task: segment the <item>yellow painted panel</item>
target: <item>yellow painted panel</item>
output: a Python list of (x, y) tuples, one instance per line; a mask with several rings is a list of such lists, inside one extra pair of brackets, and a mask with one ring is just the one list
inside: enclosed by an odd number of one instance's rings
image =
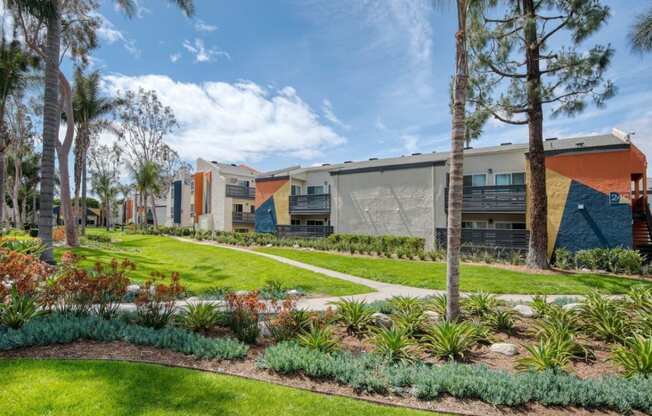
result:
[(564, 176), (550, 169), (546, 169), (546, 182), (548, 219), (547, 223), (548, 243), (548, 254), (549, 258), (552, 256), (555, 245), (556, 239), (562, 219), (571, 183), (571, 179)]
[(290, 186), (290, 182), (288, 181), (279, 188), (273, 195), (276, 214), (277, 225), (290, 225), (289, 203), (289, 199), (291, 187)]

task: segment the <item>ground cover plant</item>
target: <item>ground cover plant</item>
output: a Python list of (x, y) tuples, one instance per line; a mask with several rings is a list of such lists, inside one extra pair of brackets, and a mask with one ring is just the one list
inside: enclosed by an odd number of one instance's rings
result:
[[(482, 265), (461, 264), (461, 290), (470, 292), (481, 291), (492, 293), (533, 294), (586, 294), (594, 290), (609, 294), (623, 294), (631, 287), (645, 285), (652, 287), (652, 283), (590, 273), (548, 273), (542, 274)], [(344, 273), (379, 281), (416, 287), (444, 290), (446, 286), (446, 263), (374, 258), (282, 248), (259, 247), (258, 251), (276, 255)]]
[(373, 415), (402, 416), (435, 415), (430, 412), (382, 406), (348, 398), (328, 396), (262, 382), (215, 374), (211, 374), (184, 369), (174, 369), (148, 364), (138, 364), (119, 362), (35, 360), (0, 360), (0, 414), (26, 416), (38, 414), (92, 416), (125, 416), (139, 414), (163, 416), (211, 416), (234, 415), (264, 416), (271, 415), (300, 416), (306, 415), (323, 416)]
[[(228, 288), (234, 290), (253, 290), (262, 288), (269, 281), (278, 281), (285, 287), (299, 289), (306, 293), (331, 295), (335, 296), (366, 293), (372, 290), (364, 286), (325, 276), (254, 255), (212, 246), (207, 246), (179, 241), (169, 237), (162, 236), (140, 235), (116, 232), (109, 234), (113, 242), (109, 245), (96, 245), (78, 248), (72, 251), (82, 258), (81, 264), (89, 269), (97, 263), (109, 264), (112, 259), (127, 260), (137, 265), (137, 269), (130, 273), (130, 278), (137, 282), (143, 282), (150, 277), (152, 272), (169, 274), (170, 270), (178, 272), (183, 280), (187, 290), (192, 294), (202, 294), (222, 288)], [(66, 249), (59, 248), (55, 252), (60, 259)], [(101, 230), (94, 230), (88, 229), (89, 233), (106, 234)]]

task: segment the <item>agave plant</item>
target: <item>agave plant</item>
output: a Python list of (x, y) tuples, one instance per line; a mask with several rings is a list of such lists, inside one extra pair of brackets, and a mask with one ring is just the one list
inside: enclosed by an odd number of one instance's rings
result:
[(0, 324), (15, 329), (21, 328), (26, 323), (32, 319), (42, 314), (36, 302), (31, 296), (20, 294), (16, 288), (17, 287), (12, 287), (8, 303), (0, 303)]
[(395, 310), (392, 318), (395, 327), (400, 328), (406, 332), (409, 336), (413, 336), (421, 331), (426, 321), (426, 318), (421, 308), (405, 308), (401, 309)]
[(346, 325), (347, 333), (358, 335), (362, 334), (371, 325), (372, 321), (373, 310), (368, 307), (367, 303), (363, 300), (359, 301), (352, 299), (344, 299), (333, 303), (337, 308), (336, 315), (337, 319)]
[(627, 338), (624, 345), (615, 350), (613, 356), (614, 361), (623, 367), (625, 376), (630, 377), (641, 375), (647, 377), (652, 376), (652, 339), (648, 334), (648, 338), (638, 336)]
[(516, 368), (520, 370), (531, 371), (543, 371), (547, 370), (562, 371), (567, 367), (570, 362), (573, 355), (572, 350), (574, 348), (571, 341), (558, 338), (538, 341), (538, 344), (532, 345), (526, 345), (525, 347), (529, 354), (528, 356), (519, 359)]
[(545, 295), (544, 296), (540, 295), (535, 295), (529, 305), (535, 312), (538, 317), (541, 317), (546, 315), (551, 305), (549, 304)]
[(399, 313), (409, 311), (419, 311), (423, 312), (424, 308), (424, 302), (420, 299), (415, 297), (399, 296), (395, 296), (389, 300), (389, 304), (390, 303), (395, 313)]
[(475, 316), (484, 316), (494, 310), (498, 305), (498, 301), (494, 295), (483, 292), (478, 292), (471, 294), (462, 301), (462, 305), (468, 314)]
[(627, 303), (631, 305), (632, 307), (638, 311), (641, 311), (645, 313), (652, 314), (652, 288), (643, 286), (635, 286), (629, 290), (626, 297)]
[(488, 326), (494, 330), (507, 333), (512, 333), (514, 329), (515, 323), (517, 317), (515, 312), (511, 310), (502, 310), (498, 309), (491, 312), (485, 316), (484, 320)]
[(375, 348), (375, 353), (381, 356), (390, 362), (412, 362), (416, 357), (417, 343), (404, 328), (380, 328), (375, 334), (371, 341)]
[(339, 344), (333, 333), (332, 329), (328, 326), (322, 326), (311, 325), (310, 329), (299, 335), (298, 338), (299, 344), (304, 347), (326, 353), (331, 353), (337, 351), (339, 348)]
[(220, 320), (221, 315), (215, 304), (206, 302), (201, 302), (199, 303), (188, 303), (185, 307), (180, 316), (181, 324), (188, 329), (195, 332), (204, 332), (214, 327)]
[(426, 304), (426, 309), (433, 311), (437, 313), (441, 316), (445, 316), (447, 307), (447, 294), (439, 294), (431, 298)]
[(466, 356), (477, 343), (477, 330), (473, 325), (466, 322), (457, 323), (446, 321), (430, 328), (428, 332), (422, 338), (425, 344), (425, 348), (434, 356), (441, 359), (454, 360), (464, 359)]

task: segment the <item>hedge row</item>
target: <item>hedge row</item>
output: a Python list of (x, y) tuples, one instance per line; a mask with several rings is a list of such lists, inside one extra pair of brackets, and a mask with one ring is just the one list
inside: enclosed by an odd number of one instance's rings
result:
[(53, 314), (33, 319), (17, 330), (0, 327), (0, 350), (7, 350), (38, 345), (65, 344), (81, 340), (92, 340), (105, 342), (114, 341), (123, 341), (137, 345), (146, 345), (182, 353), (200, 358), (232, 360), (244, 358), (248, 350), (247, 346), (235, 340), (227, 338), (219, 339), (204, 337), (182, 329), (168, 327), (161, 329), (155, 329), (127, 323), (120, 320), (105, 320), (94, 315), (83, 317), (58, 314)]
[(449, 363), (439, 366), (431, 366), (424, 364), (406, 364), (392, 365), (371, 354), (355, 355), (343, 352), (330, 355), (301, 347), (291, 341), (268, 348), (258, 363), (259, 367), (283, 374), (304, 374), (315, 379), (332, 380), (349, 386), (358, 391), (384, 394), (391, 391), (403, 394), (410, 394), (422, 400), (433, 400), (444, 394), (448, 394), (459, 399), (477, 399), (496, 406), (521, 406), (530, 403), (537, 403), (547, 406), (575, 406), (589, 408), (610, 409), (629, 414), (634, 410), (652, 413), (652, 379), (640, 377), (628, 379), (613, 376), (586, 380), (560, 372), (525, 373), (513, 374), (479, 365)]

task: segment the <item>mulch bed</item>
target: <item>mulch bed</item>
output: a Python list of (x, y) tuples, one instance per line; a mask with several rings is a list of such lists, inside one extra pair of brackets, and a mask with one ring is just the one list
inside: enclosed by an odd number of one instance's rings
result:
[[(320, 393), (356, 398), (376, 403), (434, 411), (467, 415), (542, 415), (546, 416), (561, 415), (616, 415), (616, 412), (610, 412), (572, 408), (550, 408), (535, 404), (516, 409), (506, 408), (498, 408), (476, 400), (459, 400), (446, 395), (436, 401), (420, 401), (414, 398), (392, 395), (383, 396), (357, 393), (351, 388), (331, 382), (316, 381), (303, 376), (281, 376), (255, 367), (256, 359), (265, 349), (261, 346), (251, 348), (246, 360), (234, 361), (201, 360), (182, 354), (150, 347), (137, 346), (122, 342), (111, 342), (107, 343), (88, 341), (79, 341), (72, 344), (30, 347), (10, 351), (0, 352), (0, 359), (25, 358), (52, 359), (89, 359), (114, 360), (153, 363), (230, 375), (268, 382)], [(503, 358), (487, 355), (482, 361), (496, 368), (508, 368)], [(578, 371), (586, 376), (591, 376), (604, 373), (597, 369)], [(635, 415), (643, 415), (639, 411)]]

